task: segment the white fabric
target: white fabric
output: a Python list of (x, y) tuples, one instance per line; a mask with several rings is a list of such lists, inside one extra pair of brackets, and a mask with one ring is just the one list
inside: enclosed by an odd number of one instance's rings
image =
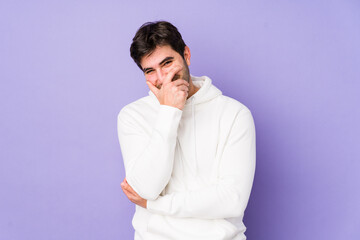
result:
[(188, 99), (183, 110), (170, 106), (160, 105), (154, 94), (149, 90), (149, 95), (127, 105), (118, 114), (118, 135), (128, 183), (140, 196), (148, 200), (146, 209), (136, 205), (136, 210), (132, 223), (135, 230), (135, 240), (160, 240), (164, 239), (195, 240), (237, 240), (246, 239), (245, 232), (246, 228), (243, 223), (243, 217), (251, 191), (255, 170), (256, 153), (255, 126), (251, 112), (247, 107), (235, 99), (222, 95), (221, 91), (213, 85), (211, 79), (205, 76), (199, 77), (191, 76), (193, 83), (200, 88), (193, 96)]

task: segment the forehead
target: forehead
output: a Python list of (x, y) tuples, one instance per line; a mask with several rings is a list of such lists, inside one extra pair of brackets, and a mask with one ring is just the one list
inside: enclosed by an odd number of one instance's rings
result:
[(144, 56), (141, 60), (141, 63), (140, 63), (143, 68), (148, 68), (157, 66), (161, 61), (167, 57), (174, 57), (174, 59), (178, 55), (180, 56), (177, 52), (172, 49), (171, 46), (167, 45), (163, 45), (165, 46), (157, 46), (153, 52), (149, 55)]

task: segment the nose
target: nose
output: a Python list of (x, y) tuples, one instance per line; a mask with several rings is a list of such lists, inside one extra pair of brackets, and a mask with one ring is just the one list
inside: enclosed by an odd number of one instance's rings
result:
[(156, 70), (157, 80), (157, 85), (162, 84), (166, 75), (166, 71), (165, 73), (161, 68)]

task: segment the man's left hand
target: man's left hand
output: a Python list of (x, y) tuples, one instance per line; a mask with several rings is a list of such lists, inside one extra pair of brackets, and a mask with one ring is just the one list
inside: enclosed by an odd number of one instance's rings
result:
[(126, 195), (130, 201), (144, 208), (147, 208), (147, 200), (139, 196), (127, 182), (125, 177), (124, 180), (121, 184), (121, 187), (123, 191)]

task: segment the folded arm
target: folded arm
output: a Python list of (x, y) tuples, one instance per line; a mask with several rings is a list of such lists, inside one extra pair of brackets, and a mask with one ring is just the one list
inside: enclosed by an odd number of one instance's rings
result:
[(122, 153), (126, 174), (127, 183), (144, 199), (156, 199), (165, 187), (171, 176), (173, 165), (176, 142), (177, 130), (181, 117), (182, 111), (177, 108), (164, 105), (160, 105), (156, 122), (151, 133), (147, 133), (143, 126), (137, 123), (139, 119), (134, 119), (130, 109), (124, 109), (119, 113), (117, 125), (118, 127), (118, 136)]
[(218, 178), (215, 184), (195, 191), (176, 192), (159, 197), (155, 200), (146, 201), (148, 210), (154, 213), (179, 217), (190, 217), (211, 219), (235, 217), (243, 214), (247, 205), (252, 187), (255, 170), (256, 149), (255, 148), (255, 128), (253, 119), (250, 110), (244, 109), (238, 113), (234, 122), (223, 152), (219, 165)]

